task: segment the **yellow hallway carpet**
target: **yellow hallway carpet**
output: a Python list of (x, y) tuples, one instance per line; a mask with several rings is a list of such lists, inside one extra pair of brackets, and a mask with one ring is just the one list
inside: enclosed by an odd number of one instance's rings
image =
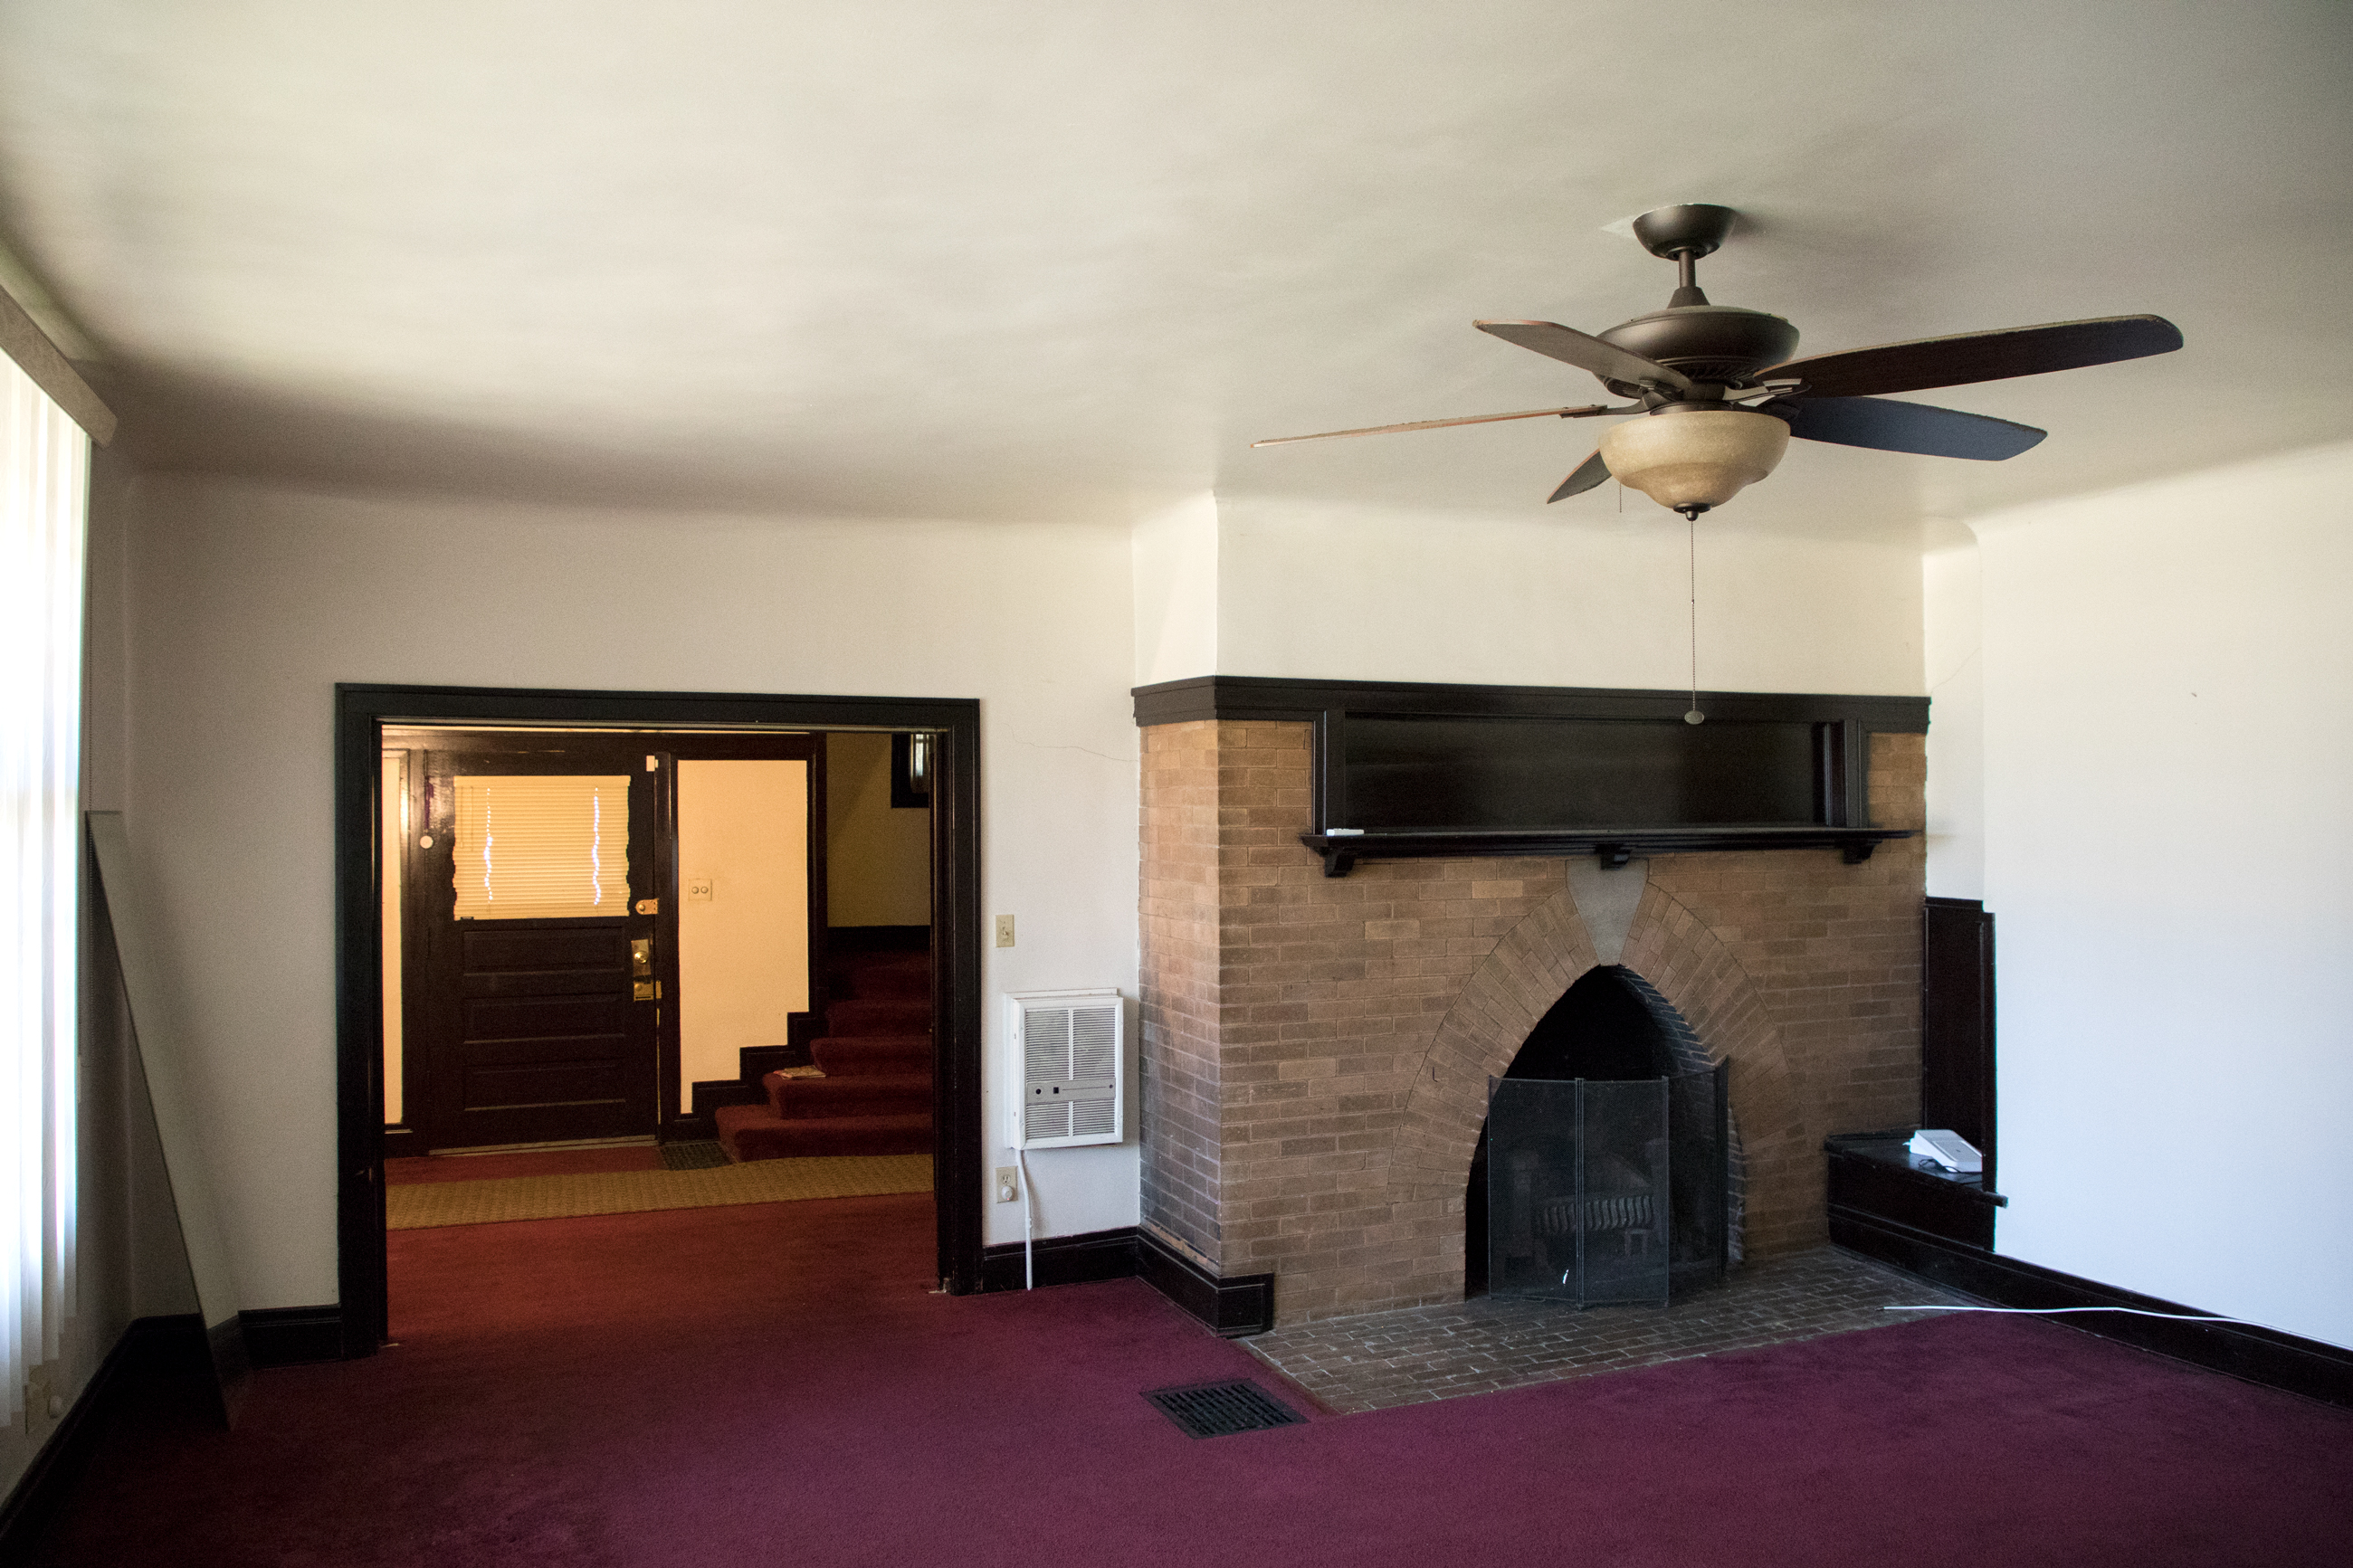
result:
[(904, 1154), (777, 1159), (702, 1170), (649, 1170), (397, 1184), (386, 1187), (387, 1228), (397, 1230), (708, 1206), (929, 1192), (932, 1188), (932, 1155)]

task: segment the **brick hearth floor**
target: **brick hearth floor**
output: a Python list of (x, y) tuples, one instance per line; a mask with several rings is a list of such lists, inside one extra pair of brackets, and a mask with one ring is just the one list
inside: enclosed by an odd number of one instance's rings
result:
[(1672, 1361), (1886, 1326), (1936, 1314), (1888, 1312), (1882, 1308), (1899, 1303), (1963, 1303), (1968, 1300), (1851, 1253), (1827, 1247), (1736, 1268), (1728, 1283), (1664, 1308), (1624, 1307), (1574, 1310), (1545, 1302), (1492, 1299), (1315, 1321), (1240, 1342), (1335, 1412), (1357, 1412), (1625, 1370)]

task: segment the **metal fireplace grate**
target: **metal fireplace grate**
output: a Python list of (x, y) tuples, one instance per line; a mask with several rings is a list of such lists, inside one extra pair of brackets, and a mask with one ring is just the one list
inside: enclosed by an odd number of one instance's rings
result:
[(1265, 1393), (1252, 1382), (1243, 1380), (1178, 1387), (1148, 1392), (1144, 1395), (1191, 1437), (1201, 1438), (1303, 1423), (1305, 1417)]

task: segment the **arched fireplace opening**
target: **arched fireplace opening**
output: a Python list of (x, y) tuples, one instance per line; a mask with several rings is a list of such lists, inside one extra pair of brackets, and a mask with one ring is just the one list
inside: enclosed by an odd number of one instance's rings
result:
[[(1736, 1252), (1737, 1203), (1732, 1183), (1736, 1149), (1724, 1097), (1724, 1074), (1672, 1005), (1631, 969), (1604, 965), (1587, 972), (1538, 1022), (1491, 1092), (1491, 1112), (1475, 1149), (1465, 1190), (1465, 1294), (1541, 1295), (1589, 1304), (1641, 1298), (1655, 1284), (1657, 1298), (1716, 1281)], [(1490, 1133), (1499, 1124), (1509, 1148), (1504, 1184), (1491, 1189)], [(1512, 1211), (1491, 1231), (1491, 1190)], [(1490, 1279), (1498, 1258), (1508, 1279)]]

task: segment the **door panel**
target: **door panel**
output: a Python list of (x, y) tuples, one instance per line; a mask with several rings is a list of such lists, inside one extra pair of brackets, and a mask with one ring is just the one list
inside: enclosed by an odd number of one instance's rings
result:
[[(655, 937), (653, 916), (636, 914), (636, 900), (652, 896), (653, 855), (638, 824), (650, 819), (650, 801), (640, 801), (642, 752), (620, 754), (609, 740), (552, 736), (482, 749), (425, 752), (432, 845), (418, 852), (417, 893), (425, 910), (428, 1002), (426, 1138), (428, 1147), (442, 1149), (643, 1135), (654, 1131), (657, 998), (635, 990), (631, 942)], [(459, 777), (536, 774), (607, 775), (629, 773), (628, 887), (614, 915), (533, 919), (457, 918), (454, 800)], [(608, 837), (596, 853), (612, 852)]]

